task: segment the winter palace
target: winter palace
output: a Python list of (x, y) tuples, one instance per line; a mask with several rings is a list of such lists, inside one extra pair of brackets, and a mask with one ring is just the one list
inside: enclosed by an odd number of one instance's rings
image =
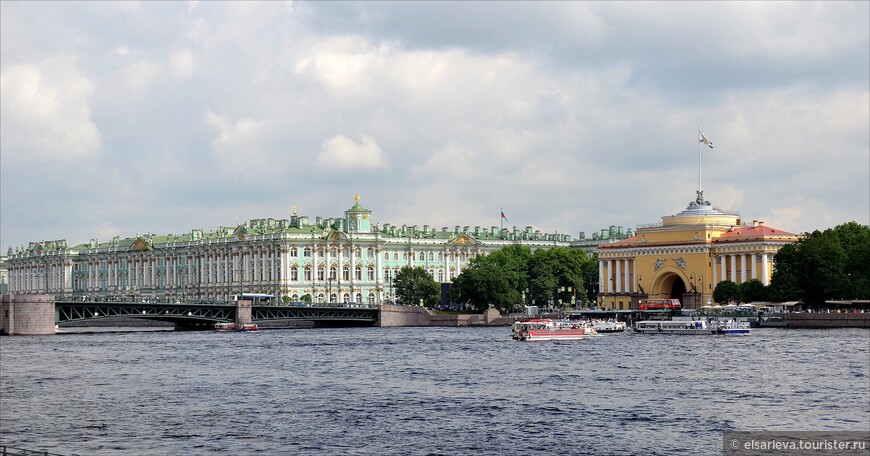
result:
[(574, 246), (590, 250), (602, 243), (625, 238), (633, 233), (612, 227), (587, 240), (582, 232), (578, 240), (564, 234), (545, 234), (526, 226), (525, 230), (458, 226), (453, 229), (411, 226), (373, 225), (371, 212), (360, 205), (356, 195), (354, 205), (340, 218), (316, 218), (312, 224), (308, 217), (297, 215), (295, 209), (290, 220), (257, 219), (235, 227), (218, 227), (214, 232), (196, 229), (181, 235), (138, 235), (124, 239), (117, 237), (108, 242), (93, 241), (69, 248), (65, 240), (32, 242), (29, 246), (10, 250), (6, 259), (9, 293), (38, 293), (95, 298), (124, 297), (135, 299), (228, 299), (237, 293), (260, 293), (286, 296), (295, 301), (308, 294), (314, 302), (355, 302), (376, 303), (393, 301), (393, 280), (402, 266), (424, 267), (438, 283), (451, 282), (474, 257), (513, 244), (526, 245), (533, 249), (560, 246)]

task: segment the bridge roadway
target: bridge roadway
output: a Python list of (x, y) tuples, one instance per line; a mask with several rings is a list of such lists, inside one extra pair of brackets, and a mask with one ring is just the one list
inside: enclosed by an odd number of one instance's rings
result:
[[(236, 318), (237, 302), (156, 302), (124, 301), (86, 301), (67, 299), (57, 299), (55, 303), (55, 325), (62, 326), (82, 322), (115, 318), (130, 318), (156, 320), (171, 322), (183, 327), (209, 327), (218, 322), (234, 322)], [(254, 303), (251, 307), (251, 319), (256, 323), (271, 321), (312, 321), (324, 326), (371, 326), (377, 324), (379, 313), (379, 306), (353, 303), (277, 303), (273, 304), (261, 303)]]

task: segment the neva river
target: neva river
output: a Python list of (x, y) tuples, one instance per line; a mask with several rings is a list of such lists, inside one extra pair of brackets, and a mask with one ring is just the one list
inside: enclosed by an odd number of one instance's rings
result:
[(860, 431), (870, 428), (870, 331), (863, 329), (809, 330), (754, 329), (750, 337), (640, 335), (631, 333), (604, 335), (581, 341), (524, 343), (511, 340), (508, 327), (486, 328), (368, 328), (273, 330), (256, 333), (174, 332), (107, 332), (0, 338), (0, 444), (61, 454), (100, 455), (239, 454), (598, 454), (705, 455), (722, 453), (722, 433), (727, 430)]

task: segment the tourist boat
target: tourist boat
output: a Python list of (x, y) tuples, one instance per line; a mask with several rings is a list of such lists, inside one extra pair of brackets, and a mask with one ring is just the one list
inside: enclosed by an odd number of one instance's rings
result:
[(540, 319), (533, 319), (516, 321), (511, 327), (513, 340), (528, 341), (561, 340), (574, 340), (583, 339), (596, 334), (595, 328), (582, 322), (566, 320)]
[(591, 322), (597, 333), (607, 333), (622, 332), (626, 330), (626, 326), (625, 322), (618, 321), (614, 320), (609, 320), (593, 319)]
[(219, 322), (214, 325), (214, 330), (218, 331), (229, 332), (245, 332), (258, 331), (259, 329), (257, 325), (253, 323), (246, 324), (242, 324), (238, 325), (234, 323), (225, 323)]
[(660, 334), (701, 335), (719, 334), (724, 335), (750, 335), (750, 328), (748, 323), (731, 320), (722, 322), (717, 320), (711, 320), (653, 320), (636, 322), (634, 330), (639, 333)]

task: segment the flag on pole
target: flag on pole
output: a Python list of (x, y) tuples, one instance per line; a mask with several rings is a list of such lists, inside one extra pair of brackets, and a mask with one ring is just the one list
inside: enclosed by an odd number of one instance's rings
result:
[(714, 148), (713, 144), (703, 133), (699, 131), (699, 142), (702, 143), (706, 144), (709, 148)]
[(509, 222), (509, 221), (506, 217), (503, 211), (501, 211), (501, 218), (504, 219), (504, 220)]

